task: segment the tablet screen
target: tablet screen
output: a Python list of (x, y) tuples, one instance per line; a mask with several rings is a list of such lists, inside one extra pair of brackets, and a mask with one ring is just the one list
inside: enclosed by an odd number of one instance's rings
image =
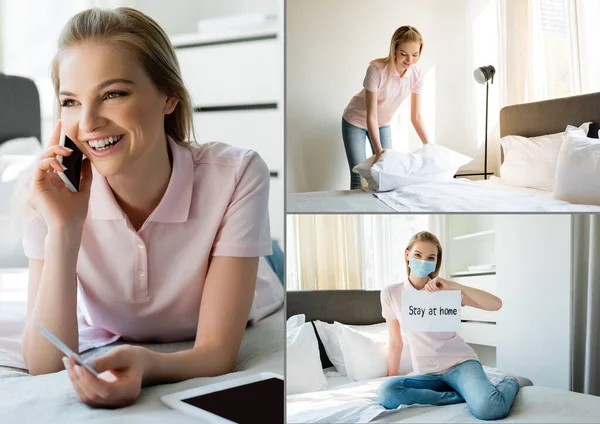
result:
[(284, 423), (284, 389), (283, 380), (276, 378), (271, 378), (256, 382), (181, 400), (184, 402), (239, 424), (252, 423)]

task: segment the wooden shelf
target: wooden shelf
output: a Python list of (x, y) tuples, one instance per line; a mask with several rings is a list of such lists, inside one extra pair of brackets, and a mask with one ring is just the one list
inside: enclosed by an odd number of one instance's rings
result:
[(491, 235), (496, 233), (496, 229), (491, 229), (493, 230), (488, 230), (472, 233), (467, 234), (453, 237), (452, 240), (463, 240), (487, 235)]

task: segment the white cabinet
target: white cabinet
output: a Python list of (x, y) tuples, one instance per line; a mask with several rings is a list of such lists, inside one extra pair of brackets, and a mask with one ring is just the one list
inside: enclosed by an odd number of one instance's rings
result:
[(172, 37), (171, 41), (175, 47), (185, 85), (190, 92), (194, 109), (194, 130), (198, 142), (219, 141), (238, 147), (256, 150), (268, 165), (271, 174), (270, 211), (271, 235), (283, 247), (284, 227), (284, 187), (283, 70), (283, 52), (282, 31), (277, 27), (226, 35), (211, 35), (193, 34)]
[[(447, 215), (446, 230), (446, 270), (451, 279), (463, 285), (486, 291), (492, 294), (496, 295), (498, 291), (498, 284), (496, 276), (496, 230), (494, 215)], [(493, 311), (486, 311), (471, 307), (463, 307), (461, 311), (461, 329), (458, 334), (468, 343), (493, 347), (497, 345), (496, 325), (499, 312)]]
[(528, 377), (537, 385), (569, 390), (571, 377), (570, 364), (571, 360), (572, 292), (571, 278), (572, 272), (572, 215), (545, 214), (541, 215), (503, 215), (498, 217), (498, 293), (503, 302), (498, 321), (497, 367), (504, 371)]

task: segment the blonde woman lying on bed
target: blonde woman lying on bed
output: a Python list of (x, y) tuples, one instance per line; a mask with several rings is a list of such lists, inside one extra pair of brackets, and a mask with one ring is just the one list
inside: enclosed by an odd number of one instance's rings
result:
[[(90, 9), (73, 17), (63, 30), (52, 69), (52, 78), (62, 114), (48, 147), (42, 155), (31, 184), (33, 205), (41, 214), (29, 223), (24, 239), (25, 252), (31, 261), (27, 319), (23, 340), (23, 355), (31, 374), (53, 373), (63, 369), (62, 354), (36, 330), (39, 323), (47, 328), (76, 352), (122, 339), (135, 342), (164, 343), (196, 339), (193, 349), (166, 354), (131, 345), (119, 346), (91, 363), (99, 373), (110, 369), (117, 379), (112, 382), (97, 379), (69, 359), (63, 364), (80, 399), (92, 407), (117, 407), (134, 403), (143, 386), (227, 373), (234, 367), (255, 294), (259, 257), (272, 253), (268, 216), (269, 171), (262, 159), (253, 152), (217, 143), (198, 145), (191, 143), (192, 105), (182, 80), (175, 53), (164, 31), (152, 19), (134, 9), (120, 8), (113, 10)], [(55, 172), (63, 169), (55, 156), (72, 154), (58, 145), (61, 127), (85, 155), (80, 191), (72, 194)]]
[(412, 237), (405, 251), (405, 260), (407, 265), (408, 281), (386, 287), (381, 291), (382, 314), (386, 319), (390, 336), (388, 367), (388, 376), (397, 376), (403, 347), (403, 337), (410, 345), (413, 367), (417, 376), (401, 376), (386, 380), (379, 389), (379, 400), (381, 405), (388, 409), (394, 409), (401, 405), (419, 404), (442, 405), (466, 402), (472, 414), (478, 419), (493, 420), (507, 417), (520, 386), (515, 376), (507, 376), (495, 387), (489, 380), (484, 372), (476, 354), (456, 333), (440, 332), (401, 333), (400, 315), (401, 296), (403, 290), (425, 290), (432, 292), (443, 290), (462, 290), (462, 305), (490, 311), (500, 310), (502, 304), (501, 300), (492, 294), (443, 279), (438, 276), (442, 261), (442, 247), (436, 236), (428, 232), (420, 232)]

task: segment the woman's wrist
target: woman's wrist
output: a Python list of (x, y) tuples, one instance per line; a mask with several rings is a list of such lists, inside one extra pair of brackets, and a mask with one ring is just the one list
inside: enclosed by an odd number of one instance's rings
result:
[(67, 227), (69, 228), (58, 229), (50, 229), (46, 238), (46, 247), (63, 250), (73, 250), (78, 251), (81, 243), (82, 233), (82, 228), (76, 227)]

